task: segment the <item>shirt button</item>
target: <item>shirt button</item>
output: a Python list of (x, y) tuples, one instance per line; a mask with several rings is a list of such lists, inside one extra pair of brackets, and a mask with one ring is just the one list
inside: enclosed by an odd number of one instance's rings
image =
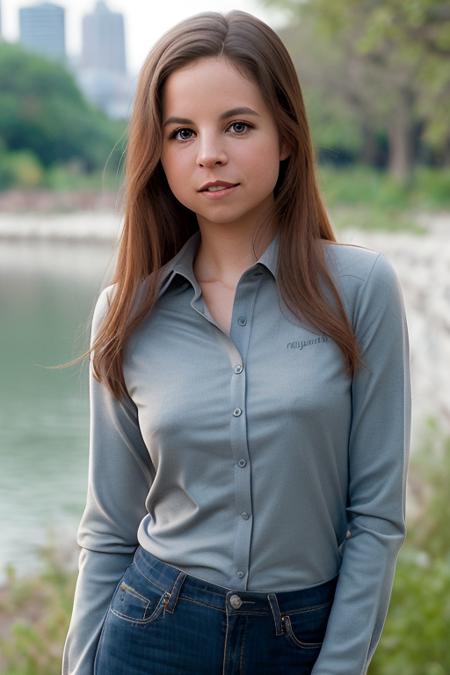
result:
[(247, 323), (247, 319), (245, 317), (241, 316), (238, 319), (238, 324), (242, 326), (245, 326)]
[(233, 415), (237, 417), (241, 415), (242, 414), (242, 410), (239, 408), (235, 408), (233, 412)]
[(239, 364), (235, 366), (234, 367), (234, 371), (236, 374), (240, 374), (243, 370), (243, 366)]
[(249, 519), (249, 514), (247, 512), (243, 512), (240, 514), (242, 518), (246, 520)]
[(242, 604), (242, 600), (239, 595), (234, 594), (230, 596), (229, 600), (230, 604), (234, 609), (238, 609)]
[(239, 467), (245, 467), (247, 463), (246, 459), (242, 458), (241, 458), (238, 463)]
[(240, 578), (244, 577), (245, 575), (244, 571), (240, 570), (237, 571), (237, 576)]

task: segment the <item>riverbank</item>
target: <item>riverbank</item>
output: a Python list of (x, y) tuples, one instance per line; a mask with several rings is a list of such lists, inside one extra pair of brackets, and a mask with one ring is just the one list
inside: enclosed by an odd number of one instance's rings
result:
[(122, 223), (122, 215), (110, 209), (95, 208), (70, 212), (60, 212), (0, 213), (0, 240), (21, 242), (33, 241), (93, 243), (97, 242), (111, 245), (117, 241)]
[(98, 210), (114, 210), (118, 207), (119, 197), (117, 192), (105, 189), (95, 190), (67, 190), (59, 191), (47, 189), (24, 190), (13, 189), (5, 191), (0, 191), (0, 213), (27, 213), (31, 211), (37, 213), (61, 213), (75, 211)]

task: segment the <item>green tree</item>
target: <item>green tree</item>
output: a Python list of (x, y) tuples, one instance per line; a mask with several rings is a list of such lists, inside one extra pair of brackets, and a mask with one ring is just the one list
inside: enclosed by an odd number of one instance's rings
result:
[(391, 175), (401, 180), (408, 180), (420, 152), (432, 152), (439, 162), (448, 163), (450, 159), (450, 132), (447, 120), (450, 95), (450, 72), (446, 61), (450, 51), (450, 2), (441, 0), (416, 0), (412, 3), (401, 0), (343, 0), (339, 3), (326, 0), (265, 0), (265, 4), (281, 6), (291, 18), (291, 26), (286, 33), (286, 40), (295, 53), (300, 74), (307, 72), (325, 107), (329, 110), (329, 100), (340, 103), (338, 111), (343, 107), (357, 123), (357, 129), (363, 144), (362, 160), (375, 163), (380, 139), (386, 139), (387, 163)]
[(102, 168), (111, 151), (124, 130), (124, 123), (111, 120), (105, 115), (88, 104), (78, 88), (73, 76), (63, 65), (24, 51), (17, 45), (2, 43), (0, 47), (0, 135), (7, 151), (28, 151), (35, 155), (45, 168), (57, 163), (64, 163), (80, 158), (86, 171)]

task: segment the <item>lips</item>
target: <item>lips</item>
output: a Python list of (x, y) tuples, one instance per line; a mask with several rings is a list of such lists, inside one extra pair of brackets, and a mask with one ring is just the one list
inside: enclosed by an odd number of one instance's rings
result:
[(238, 183), (234, 183), (223, 181), (211, 181), (206, 183), (200, 188), (199, 192), (208, 191), (209, 186), (210, 187), (223, 188), (229, 188), (234, 187), (239, 184)]

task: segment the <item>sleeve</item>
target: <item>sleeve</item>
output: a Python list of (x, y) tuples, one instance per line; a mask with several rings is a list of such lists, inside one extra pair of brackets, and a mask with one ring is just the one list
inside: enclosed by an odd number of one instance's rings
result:
[(349, 486), (347, 499), (348, 533), (343, 546), (343, 554), (336, 592), (323, 644), (312, 673), (316, 675), (365, 675), (380, 638), (388, 609), (399, 550), (405, 538), (405, 501), (407, 470), (410, 446), (411, 404), (409, 336), (402, 293), (395, 270), (383, 254), (379, 252), (366, 280), (359, 290), (353, 320), (363, 357), (369, 369), (363, 367), (355, 375), (352, 382), (352, 412), (348, 451)]
[[(92, 675), (96, 650), (101, 631), (115, 588), (131, 562), (138, 544), (137, 531), (141, 520), (146, 512), (145, 501), (152, 482), (151, 460), (139, 429), (137, 410), (130, 398), (120, 401), (114, 398), (105, 385), (93, 377), (91, 356), (89, 370), (90, 426), (88, 482), (86, 504), (77, 532), (77, 543), (81, 547), (71, 620), (63, 649), (62, 664), (62, 675)], [(92, 323), (91, 344), (107, 307), (109, 286), (102, 291), (95, 306)]]

